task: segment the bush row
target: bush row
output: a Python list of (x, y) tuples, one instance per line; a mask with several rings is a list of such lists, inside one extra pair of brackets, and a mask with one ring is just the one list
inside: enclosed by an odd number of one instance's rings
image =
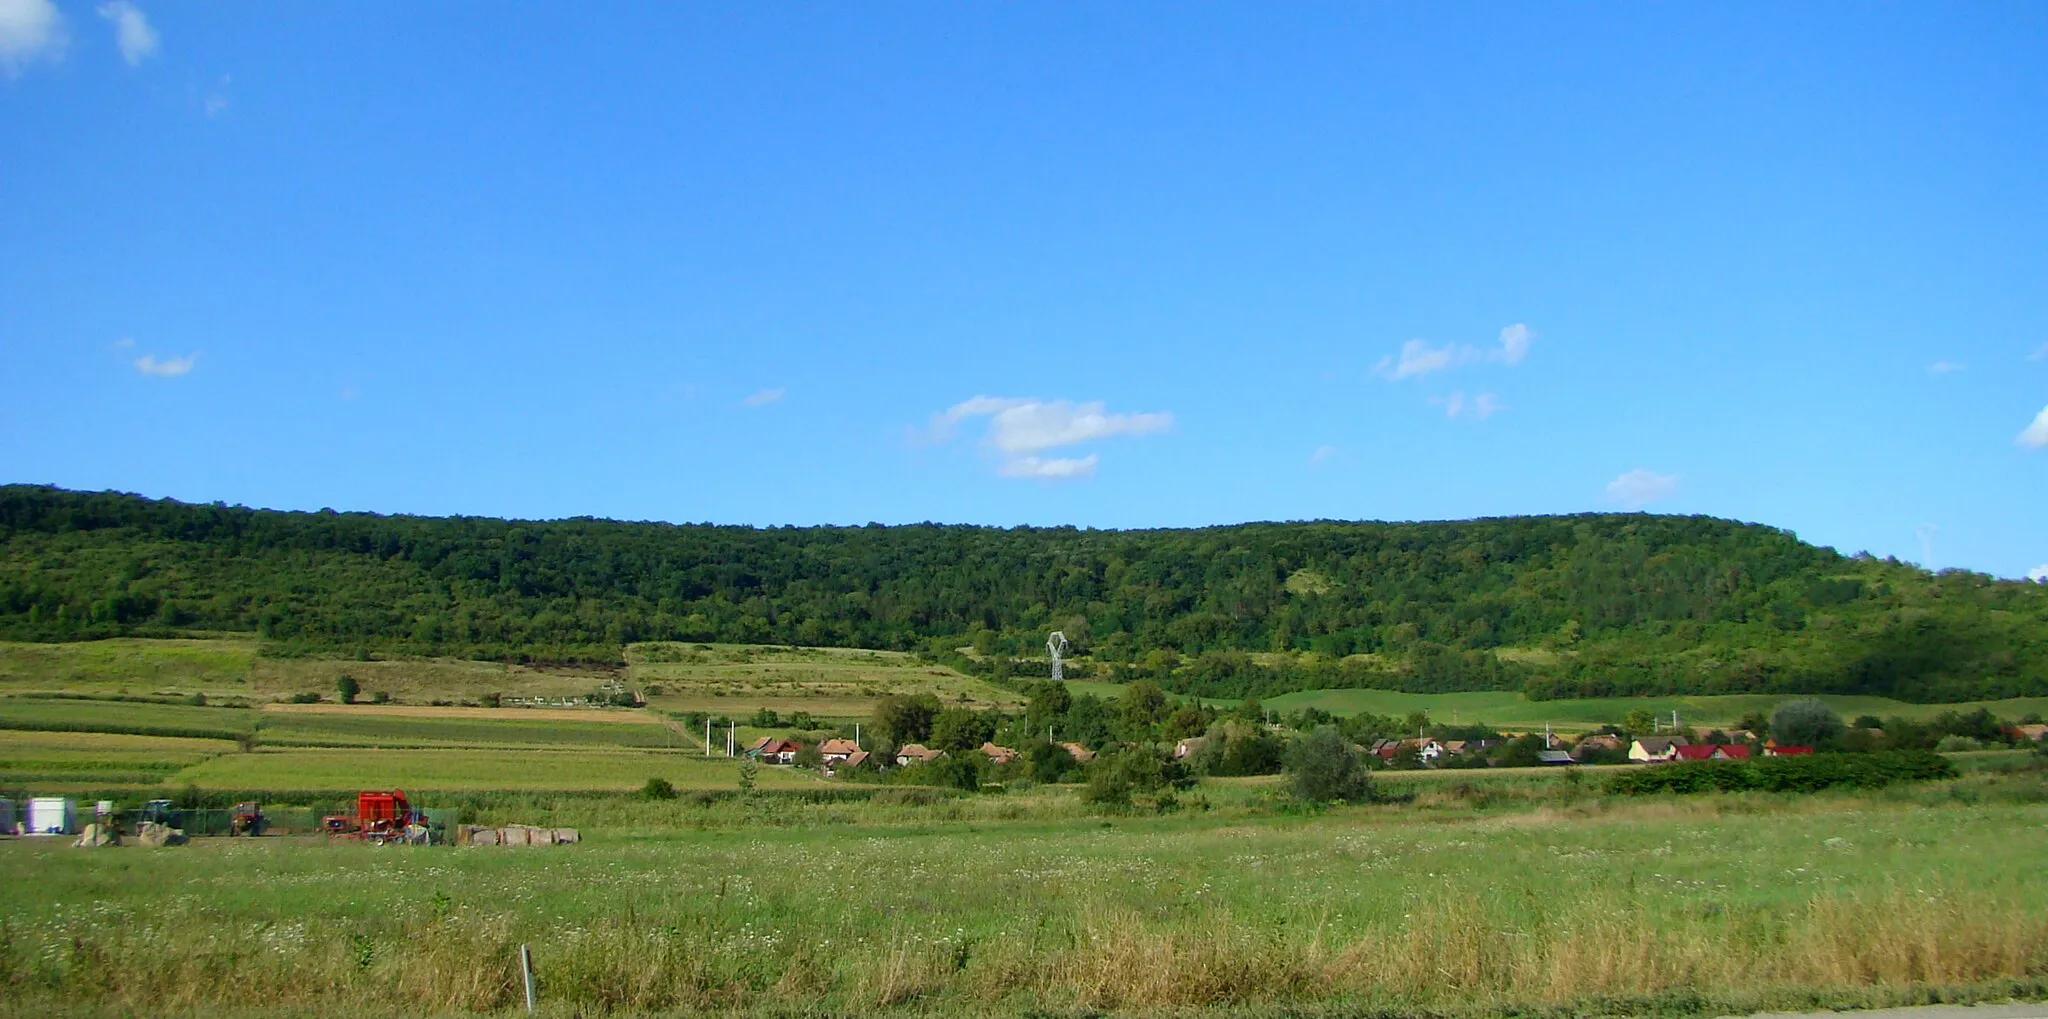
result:
[(1721, 791), (1766, 791), (1811, 792), (1832, 787), (1873, 788), (1896, 783), (1954, 777), (1958, 772), (1951, 760), (1939, 754), (1920, 749), (1866, 754), (1826, 754), (1765, 758), (1747, 761), (1682, 763), (1635, 768), (1609, 778), (1608, 792), (1627, 795)]

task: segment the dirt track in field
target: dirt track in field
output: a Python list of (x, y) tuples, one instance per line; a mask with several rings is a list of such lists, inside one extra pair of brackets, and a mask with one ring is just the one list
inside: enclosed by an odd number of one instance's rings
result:
[(573, 721), (657, 725), (664, 724), (660, 717), (636, 710), (537, 708), (497, 708), (382, 704), (363, 704), (349, 705), (322, 703), (307, 704), (273, 703), (262, 706), (264, 712), (285, 713), (378, 715), (429, 718), (449, 718), (542, 721)]

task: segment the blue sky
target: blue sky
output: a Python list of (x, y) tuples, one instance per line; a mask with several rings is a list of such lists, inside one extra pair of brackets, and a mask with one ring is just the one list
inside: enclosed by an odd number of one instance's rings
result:
[(1151, 5), (277, 4), (0, 0), (0, 479), (285, 508), (782, 523), (943, 521), (1128, 527), (1310, 518), (1416, 519), (1634, 508), (1765, 521), (1824, 544), (2016, 577), (2048, 560), (2048, 4)]

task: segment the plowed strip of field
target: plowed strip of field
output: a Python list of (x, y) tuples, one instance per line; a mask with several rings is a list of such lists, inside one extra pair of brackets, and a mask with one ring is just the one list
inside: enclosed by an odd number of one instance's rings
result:
[(349, 705), (326, 703), (301, 704), (273, 703), (262, 706), (264, 712), (311, 714), (378, 715), (424, 718), (454, 718), (520, 721), (565, 721), (657, 725), (664, 723), (661, 717), (638, 710), (569, 709), (559, 708), (499, 708), (382, 704), (363, 704)]

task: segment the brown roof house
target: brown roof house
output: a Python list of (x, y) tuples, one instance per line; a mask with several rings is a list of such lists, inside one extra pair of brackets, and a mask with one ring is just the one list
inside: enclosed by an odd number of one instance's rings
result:
[(921, 744), (911, 743), (898, 749), (896, 762), (899, 766), (926, 763), (946, 755), (946, 751), (929, 748)]
[(1016, 760), (1021, 756), (1020, 752), (1014, 749), (997, 745), (990, 742), (984, 742), (979, 749), (993, 764), (1004, 765)]
[(819, 747), (822, 759), (828, 764), (844, 761), (860, 751), (860, 747), (852, 740), (843, 738), (831, 738), (822, 742)]

